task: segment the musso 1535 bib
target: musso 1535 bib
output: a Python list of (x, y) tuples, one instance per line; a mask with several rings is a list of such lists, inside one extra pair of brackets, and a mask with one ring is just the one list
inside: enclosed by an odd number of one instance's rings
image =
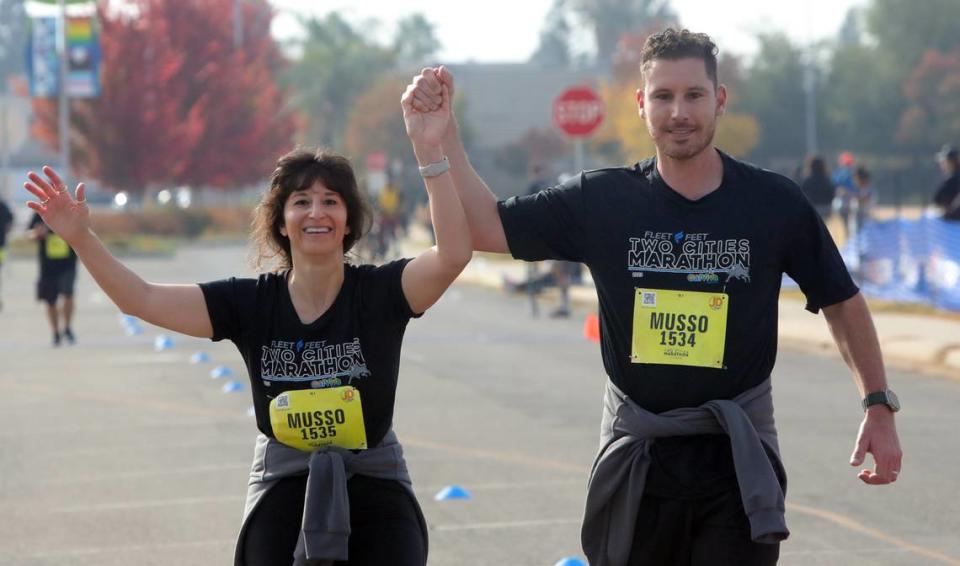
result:
[(635, 295), (631, 359), (632, 363), (645, 363), (723, 368), (729, 296), (724, 293), (717, 293), (648, 289), (637, 289)]
[(367, 449), (367, 444), (360, 392), (352, 385), (326, 389), (313, 389), (289, 391), (281, 394), (271, 401), (269, 409), (271, 423), (275, 438), (284, 444), (308, 452), (328, 446), (335, 446), (347, 449)]

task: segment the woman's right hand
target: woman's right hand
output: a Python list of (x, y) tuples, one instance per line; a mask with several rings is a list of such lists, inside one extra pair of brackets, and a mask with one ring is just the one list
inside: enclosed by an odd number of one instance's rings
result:
[(44, 166), (42, 170), (46, 179), (32, 171), (28, 173), (29, 182), (24, 183), (24, 187), (37, 198), (39, 202), (31, 201), (27, 202), (27, 206), (38, 213), (46, 225), (58, 235), (71, 244), (89, 232), (89, 212), (85, 198), (85, 187), (83, 183), (78, 184), (75, 194), (75, 199), (71, 196), (65, 184), (56, 172), (50, 166)]

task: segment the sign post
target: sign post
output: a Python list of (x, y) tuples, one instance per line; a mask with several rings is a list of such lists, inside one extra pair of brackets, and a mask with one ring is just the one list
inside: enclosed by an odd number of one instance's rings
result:
[(582, 171), (584, 167), (584, 150), (583, 141), (594, 133), (602, 123), (604, 118), (604, 106), (601, 98), (590, 88), (583, 85), (566, 89), (554, 100), (552, 107), (553, 122), (566, 136), (574, 141), (575, 155), (574, 167), (578, 171)]

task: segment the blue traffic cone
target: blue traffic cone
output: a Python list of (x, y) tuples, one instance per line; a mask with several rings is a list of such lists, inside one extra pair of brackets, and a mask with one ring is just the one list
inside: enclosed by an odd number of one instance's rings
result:
[(218, 379), (226, 377), (233, 377), (233, 372), (228, 366), (220, 365), (211, 370), (210, 375), (211, 379)]
[(160, 352), (172, 348), (173, 342), (171, 338), (168, 335), (163, 334), (156, 336), (154, 343), (154, 350)]
[(462, 487), (456, 485), (452, 485), (444, 488), (434, 496), (435, 501), (453, 500), (455, 499), (462, 500), (467, 500), (471, 499), (470, 493)]
[(244, 388), (243, 384), (234, 380), (230, 380), (225, 383), (221, 389), (223, 393), (230, 393), (243, 392)]
[(194, 364), (205, 363), (209, 362), (211, 358), (206, 352), (198, 351), (192, 355), (190, 359), (190, 363)]

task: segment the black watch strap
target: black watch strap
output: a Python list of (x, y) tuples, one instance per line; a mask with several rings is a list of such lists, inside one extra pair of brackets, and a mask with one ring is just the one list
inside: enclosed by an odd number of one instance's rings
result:
[(893, 412), (897, 412), (900, 408), (899, 401), (892, 391), (888, 390), (882, 390), (884, 391), (873, 392), (866, 395), (862, 402), (863, 409), (866, 410), (871, 406), (880, 404), (884, 404)]

